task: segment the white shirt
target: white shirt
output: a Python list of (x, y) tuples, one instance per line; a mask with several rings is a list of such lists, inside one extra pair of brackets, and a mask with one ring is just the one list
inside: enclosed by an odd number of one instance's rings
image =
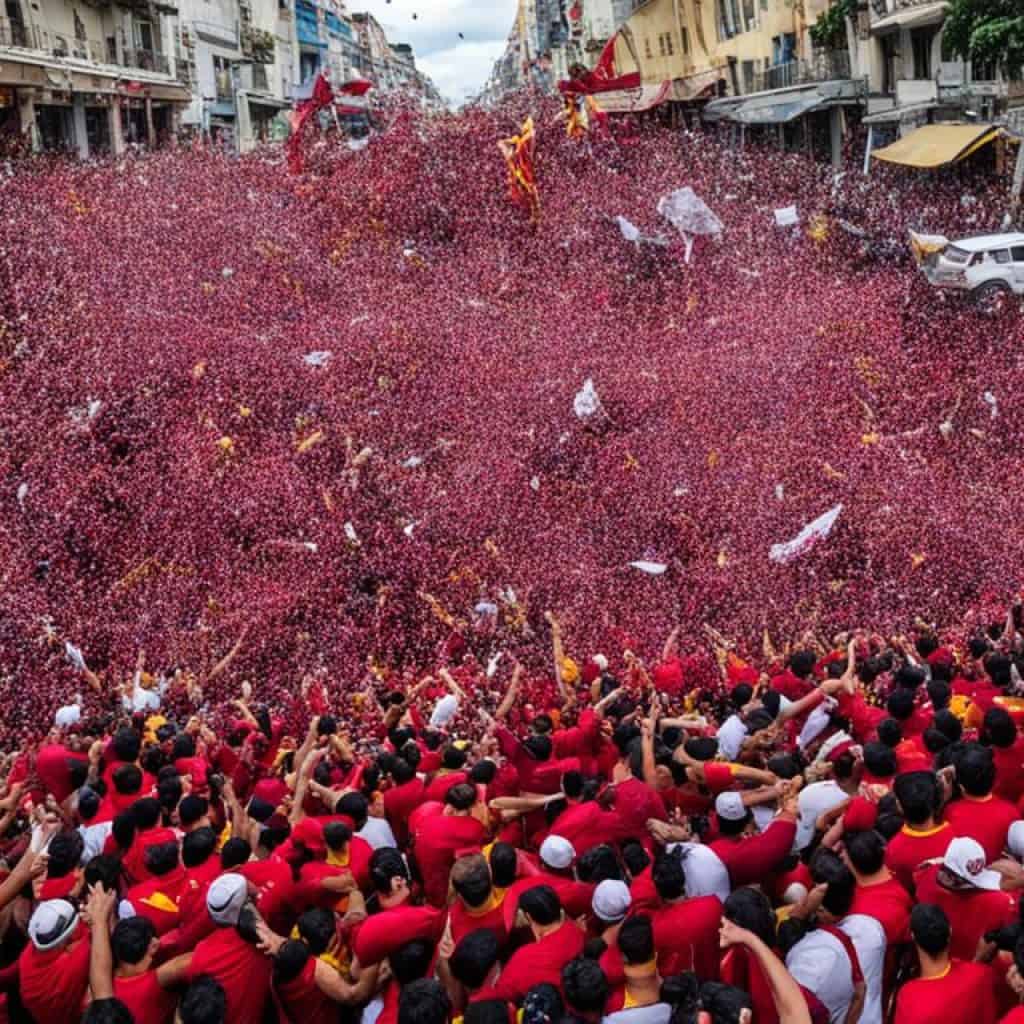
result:
[(798, 820), (795, 845), (798, 850), (802, 850), (810, 844), (815, 834), (817, 821), (819, 817), (849, 799), (849, 795), (845, 793), (837, 783), (831, 780), (824, 780), (804, 787), (798, 797)]
[(354, 833), (366, 841), (374, 850), (386, 847), (396, 847), (397, 843), (390, 825), (385, 819), (369, 816), (362, 829)]
[(882, 1024), (883, 1016), (882, 985), (886, 947), (885, 931), (877, 919), (863, 914), (856, 914), (845, 917), (838, 926), (851, 940), (856, 950), (866, 988), (865, 1002), (859, 1024)]
[(661, 1002), (650, 1005), (635, 1007), (614, 1012), (602, 1018), (602, 1024), (668, 1024), (672, 1015), (672, 1008), (666, 1003)]
[(854, 993), (850, 960), (840, 940), (826, 932), (816, 928), (792, 947), (786, 957), (786, 967), (797, 982), (817, 997), (829, 1012), (830, 1024), (843, 1024)]
[(749, 731), (738, 714), (733, 714), (718, 728), (717, 737), (720, 753), (727, 761), (734, 761), (739, 755), (744, 741), (748, 735)]
[(79, 825), (78, 830), (82, 836), (84, 844), (80, 862), (83, 867), (94, 857), (102, 853), (106, 840), (112, 832), (113, 821), (107, 821), (102, 823), (90, 825)]
[(684, 852), (682, 862), (685, 878), (687, 898), (711, 895), (717, 896), (723, 905), (731, 893), (731, 884), (728, 871), (722, 861), (715, 852), (708, 847), (699, 843), (684, 842), (670, 844), (667, 848), (669, 853), (679, 846)]

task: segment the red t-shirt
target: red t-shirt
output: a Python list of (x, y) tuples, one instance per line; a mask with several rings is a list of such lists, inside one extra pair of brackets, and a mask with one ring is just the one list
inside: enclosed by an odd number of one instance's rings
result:
[(417, 907), (403, 904), (370, 916), (354, 930), (351, 942), (352, 951), (361, 966), (367, 967), (378, 963), (409, 942), (419, 939), (440, 941), (448, 914), (443, 910), (425, 906)]
[(73, 753), (62, 744), (49, 744), (39, 748), (35, 761), (36, 771), (44, 787), (59, 803), (63, 803), (74, 791), (69, 762), (76, 761), (87, 765), (88, 759), (86, 754)]
[(604, 810), (596, 801), (592, 800), (570, 806), (553, 822), (548, 834), (564, 837), (572, 844), (578, 857), (593, 847), (603, 844), (614, 844), (631, 835), (624, 827), (621, 817), (613, 811)]
[(168, 875), (158, 878), (150, 878), (130, 888), (127, 893), (127, 898), (135, 910), (136, 915), (144, 917), (152, 922), (158, 936), (162, 936), (179, 925), (181, 919), (178, 903), (188, 881), (183, 870), (180, 866)]
[(943, 822), (932, 828), (921, 831), (905, 824), (900, 831), (889, 840), (886, 848), (885, 863), (892, 873), (909, 891), (913, 892), (915, 870), (925, 861), (943, 857), (950, 842), (955, 836), (948, 822)]
[(500, 890), (492, 890), (491, 896), (481, 908), (469, 909), (460, 898), (455, 899), (449, 910), (449, 926), (453, 943), (457, 945), (462, 938), (474, 931), (486, 929), (492, 931), (498, 939), (500, 945), (504, 948), (508, 935), (505, 924), (504, 907), (505, 892)]
[(462, 771), (441, 769), (427, 787), (423, 800), (443, 802), (449, 789), (458, 784), (467, 782), (469, 778), (468, 772)]
[(721, 960), (720, 971), (721, 981), (745, 991), (750, 995), (754, 1020), (759, 1024), (779, 1024), (779, 1018), (769, 982), (760, 964), (745, 946), (734, 946), (727, 950)]
[(727, 868), (733, 887), (754, 884), (760, 881), (768, 874), (778, 869), (790, 854), (796, 835), (796, 822), (790, 818), (777, 818), (764, 831), (756, 835), (738, 838), (719, 838), (708, 845), (719, 857)]
[(421, 779), (415, 778), (408, 782), (383, 792), (383, 801), (385, 814), (399, 844), (403, 847), (408, 839), (408, 831), (407, 820), (412, 811), (424, 801), (425, 785)]
[(986, 965), (952, 959), (946, 973), (934, 978), (909, 980), (900, 990), (897, 997), (894, 1024), (988, 1024), (996, 1019), (994, 989), (996, 978), (991, 968)]
[(1011, 825), (1020, 818), (1015, 805), (991, 794), (983, 799), (965, 795), (947, 805), (944, 811), (945, 820), (949, 822), (956, 837), (965, 836), (975, 839), (984, 849), (987, 863), (991, 863), (1001, 857), (1004, 851), (1008, 831)]
[(941, 865), (931, 865), (916, 875), (916, 897), (918, 902), (936, 904), (945, 912), (951, 926), (950, 955), (955, 959), (970, 960), (975, 956), (979, 940), (984, 933), (1010, 923), (1017, 918), (1016, 902), (1009, 894), (1001, 891), (970, 889), (954, 891), (946, 889), (938, 883), (937, 876)]
[(122, 1002), (129, 1009), (136, 1024), (171, 1024), (174, 1019), (177, 1002), (176, 994), (163, 989), (159, 983), (155, 969), (151, 969), (143, 973), (130, 977), (114, 977), (113, 982), (114, 996)]
[(222, 927), (198, 944), (193, 954), (188, 973), (188, 982), (207, 973), (220, 983), (225, 992), (228, 1007), (223, 1024), (248, 1024), (261, 1020), (265, 1003), (269, 996), (272, 967), (272, 960), (242, 938), (235, 929)]
[(288, 934), (299, 914), (293, 905), (296, 886), (291, 867), (282, 860), (274, 857), (267, 860), (246, 862), (235, 869), (257, 889), (256, 905), (260, 914), (266, 921), (269, 927), (279, 934)]
[(310, 957), (297, 977), (282, 985), (275, 987), (276, 993), (288, 1020), (297, 1024), (338, 1024), (339, 1016), (339, 1005), (320, 990), (315, 981), (316, 958)]
[(541, 983), (551, 983), (561, 991), (561, 971), (566, 964), (582, 953), (585, 941), (584, 932), (572, 921), (567, 921), (555, 930), (537, 941), (530, 942), (518, 949), (512, 956), (489, 994), (490, 998), (520, 1004), (531, 987)]
[[(1024, 1024), (1024, 1006), (1017, 1006), (999, 1020), (999, 1024)], [(964, 1021), (964, 1024), (973, 1024), (973, 1020)], [(958, 1020), (952, 1024), (961, 1024)], [(944, 1024), (944, 1022), (939, 1023)]]
[(652, 912), (655, 948), (658, 952), (658, 969), (663, 978), (686, 971), (693, 971), (701, 981), (717, 980), (719, 975), (720, 953), (718, 935), (722, 914), (722, 902), (715, 896), (703, 896), (666, 905)]
[(667, 819), (667, 812), (663, 801), (658, 793), (650, 786), (635, 777), (631, 777), (615, 786), (615, 812), (622, 822), (622, 827), (627, 835), (635, 835), (640, 838), (647, 836), (646, 822), (650, 819), (663, 821)]
[(135, 834), (132, 844), (123, 857), (123, 867), (126, 874), (133, 883), (142, 882), (152, 877), (145, 865), (145, 854), (149, 848), (169, 843), (177, 843), (177, 836), (173, 829), (158, 826)]
[(909, 941), (909, 920), (914, 901), (907, 890), (896, 878), (892, 877), (884, 881), (865, 885), (857, 884), (849, 914), (862, 914), (877, 919), (883, 928), (888, 946)]
[(991, 747), (996, 768), (996, 779), (994, 790), (995, 795), (1015, 803), (1024, 793), (1024, 737), (1019, 736), (1009, 748)]
[(447, 900), (450, 872), (459, 850), (481, 846), (486, 838), (486, 831), (479, 821), (467, 815), (443, 815), (431, 816), (419, 824), (414, 833), (414, 853), (423, 881), (425, 898), (434, 906), (443, 907)]
[(90, 950), (90, 940), (85, 926), (81, 925), (78, 934), (79, 938), (70, 949), (67, 945), (57, 950), (38, 952), (30, 942), (22, 952), (18, 962), (19, 987), (22, 1003), (35, 1021), (47, 1024), (78, 1024), (82, 1014), (82, 1005), (88, 985)]

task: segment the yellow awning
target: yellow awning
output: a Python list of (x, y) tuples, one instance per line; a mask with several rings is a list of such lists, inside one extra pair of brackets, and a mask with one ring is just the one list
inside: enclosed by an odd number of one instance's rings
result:
[(924, 169), (931, 169), (960, 161), (998, 136), (1000, 129), (987, 124), (938, 124), (923, 126), (886, 147), (873, 151), (871, 156), (884, 161)]

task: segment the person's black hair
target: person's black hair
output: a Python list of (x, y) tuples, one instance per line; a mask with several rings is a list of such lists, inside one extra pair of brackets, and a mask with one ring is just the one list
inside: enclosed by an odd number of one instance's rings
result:
[(47, 878), (62, 878), (71, 874), (79, 864), (84, 847), (84, 841), (82, 835), (77, 830), (60, 832), (52, 837), (48, 849)]
[(827, 663), (825, 667), (826, 675), (828, 679), (840, 679), (845, 675), (846, 669), (846, 664), (838, 660), (834, 660)]
[[(889, 698), (886, 702), (886, 711), (898, 722), (905, 722), (913, 713), (914, 700), (913, 691), (898, 687), (889, 694)], [(882, 734), (880, 730), (879, 736), (881, 740)]]
[(776, 919), (770, 903), (764, 893), (751, 886), (743, 886), (733, 890), (725, 902), (723, 914), (726, 919), (756, 935), (770, 948), (774, 947), (776, 940)]
[(299, 917), (297, 923), (297, 928), (299, 935), (306, 943), (315, 956), (319, 956), (326, 952), (335, 936), (336, 932), (334, 915), (330, 910), (320, 907), (306, 909)]
[(183, 786), (180, 777), (176, 774), (172, 776), (160, 779), (157, 784), (157, 797), (161, 810), (167, 814), (171, 813), (178, 805), (183, 795)]
[(748, 1011), (752, 1010), (751, 995), (740, 988), (717, 981), (704, 981), (700, 988), (700, 1002), (702, 1009), (710, 1015), (713, 1024), (739, 1024)]
[(128, 727), (121, 727), (114, 735), (112, 739), (112, 749), (117, 759), (122, 762), (130, 763), (138, 760), (141, 749), (141, 736), (136, 730)]
[(941, 793), (935, 774), (929, 771), (915, 771), (897, 775), (893, 785), (893, 789), (907, 823), (916, 827), (924, 824), (938, 811)]
[(650, 917), (645, 914), (637, 914), (626, 919), (621, 926), (617, 940), (618, 947), (626, 964), (633, 965), (642, 965), (654, 959), (655, 951), (653, 929)]
[(844, 836), (844, 847), (847, 855), (854, 869), (862, 875), (872, 875), (881, 870), (884, 865), (886, 847), (885, 840), (874, 829), (849, 833)]
[(272, 804), (254, 795), (250, 800), (246, 810), (248, 817), (260, 823), (265, 823), (275, 812), (275, 808)]
[(406, 882), (410, 881), (409, 869), (402, 855), (394, 847), (382, 847), (374, 850), (370, 858), (369, 866), (371, 881), (376, 892), (385, 895), (391, 892), (393, 878), (398, 877)]
[(135, 1017), (126, 1005), (120, 1000), (114, 997), (105, 998), (92, 1000), (83, 1013), (80, 1024), (135, 1024)]
[(107, 891), (116, 891), (119, 887), (122, 869), (120, 859), (111, 855), (99, 854), (94, 857), (86, 864), (83, 874), (83, 879), (86, 890), (100, 884)]
[(635, 878), (643, 872), (651, 863), (651, 859), (647, 852), (639, 841), (633, 839), (622, 842), (621, 851), (622, 860), (630, 877)]
[(130, 808), (115, 816), (112, 823), (112, 834), (120, 850), (127, 850), (134, 840), (136, 830), (135, 819)]
[(388, 958), (393, 976), (400, 986), (404, 986), (427, 975), (433, 961), (434, 943), (424, 939), (416, 939), (406, 943), (390, 954)]
[(744, 817), (737, 819), (732, 819), (718, 816), (718, 826), (719, 832), (722, 836), (727, 837), (739, 836), (745, 831), (752, 817), (752, 812), (746, 807)]
[(552, 755), (553, 746), (552, 741), (548, 735), (534, 734), (527, 737), (523, 742), (523, 747), (529, 757), (538, 762), (544, 762), (550, 759)]
[(856, 672), (859, 681), (867, 687), (872, 686), (878, 677), (884, 670), (882, 665), (878, 659), (874, 657), (869, 657), (857, 665)]
[(405, 757), (404, 746), (410, 742), (415, 743), (416, 730), (409, 726), (398, 726), (389, 730), (388, 737), (395, 749)]
[(864, 745), (863, 757), (865, 769), (873, 776), (877, 778), (887, 778), (896, 775), (898, 763), (894, 750), (890, 747), (880, 742), (870, 742)]
[(273, 738), (273, 725), (269, 710), (267, 707), (260, 707), (253, 713), (261, 732), (268, 740)]
[(927, 673), (921, 668), (907, 664), (904, 664), (894, 673), (893, 680), (896, 689), (906, 689), (912, 693), (925, 683), (927, 679)]
[(209, 802), (204, 798), (194, 794), (190, 794), (182, 799), (178, 807), (179, 819), (182, 826), (187, 827), (193, 824), (209, 813)]
[(718, 741), (713, 737), (691, 737), (684, 742), (684, 751), (696, 761), (707, 761), (712, 760), (718, 755)]
[(343, 822), (329, 822), (323, 826), (323, 833), (326, 846), (331, 850), (337, 852), (343, 850), (352, 839), (352, 830)]
[(969, 639), (967, 645), (970, 656), (973, 660), (981, 659), (991, 648), (990, 642), (986, 636), (980, 635), (975, 635)]
[(777, 691), (769, 690), (761, 696), (761, 702), (764, 710), (770, 715), (773, 720), (777, 718), (781, 708), (781, 696)]
[(562, 990), (569, 1008), (585, 1015), (602, 1015), (609, 996), (609, 988), (607, 979), (597, 960), (587, 958), (580, 956), (564, 965), (561, 972)]
[(497, 775), (497, 764), (488, 757), (477, 762), (471, 768), (469, 774), (469, 781), (475, 785), (489, 785), (493, 782)]
[(562, 792), (570, 799), (579, 799), (583, 792), (584, 786), (584, 776), (579, 770), (571, 770), (564, 773), (562, 777)]
[(518, 871), (518, 854), (516, 848), (509, 843), (498, 841), (491, 848), (488, 858), (493, 884), (500, 888), (507, 888), (515, 881)]
[(1006, 709), (998, 706), (989, 709), (984, 715), (982, 735), (983, 741), (999, 748), (1005, 749), (1011, 747), (1017, 739), (1018, 733), (1016, 725), (1012, 717)]
[(789, 668), (792, 674), (799, 679), (806, 679), (812, 672), (817, 662), (816, 656), (811, 650), (801, 649), (792, 653), (789, 659)]
[(293, 939), (289, 939), (282, 944), (274, 958), (273, 965), (273, 979), (275, 986), (285, 985), (297, 978), (302, 972), (310, 958), (311, 952), (304, 942)]
[(443, 733), (437, 730), (432, 729), (428, 729), (423, 732), (422, 737), (424, 743), (428, 750), (433, 751), (437, 751), (441, 746), (444, 741), (445, 737)]
[(391, 776), (395, 785), (402, 785), (411, 781), (416, 777), (416, 772), (414, 767), (403, 757), (396, 757), (391, 769)]
[(621, 723), (614, 728), (612, 735), (612, 741), (616, 748), (622, 756), (626, 756), (635, 740), (640, 737), (640, 730), (633, 722)]
[(334, 808), (334, 814), (347, 816), (352, 820), (355, 831), (359, 831), (366, 823), (369, 811), (369, 803), (366, 796), (359, 792), (350, 792), (341, 796), (337, 801)]
[(241, 908), (235, 930), (240, 937), (249, 944), (255, 946), (261, 942), (258, 930), (260, 918), (255, 906), (250, 903), (246, 903)]
[(938, 753), (946, 747), (950, 745), (951, 741), (947, 735), (936, 728), (929, 727), (924, 730), (922, 736), (922, 740), (928, 753), (934, 755)]
[(72, 790), (76, 790), (83, 786), (87, 780), (88, 776), (88, 767), (87, 763), (76, 758), (67, 759), (67, 764), (69, 787)]
[(734, 708), (738, 710), (743, 708), (752, 700), (753, 694), (753, 689), (749, 684), (743, 683), (739, 683), (732, 691), (729, 697), (729, 701)]
[(996, 768), (991, 749), (978, 743), (968, 743), (955, 761), (956, 781), (964, 792), (973, 797), (984, 797), (989, 795), (995, 782)]
[(465, 750), (454, 744), (450, 744), (444, 748), (442, 755), (442, 767), (451, 770), (459, 770), (463, 768), (467, 760), (467, 754)]
[(807, 934), (809, 925), (803, 920), (791, 917), (779, 924), (777, 942), (779, 954), (784, 958), (793, 947)]
[(196, 867), (204, 863), (215, 854), (217, 846), (217, 834), (211, 826), (202, 826), (185, 835), (182, 841), (181, 854), (182, 864), (187, 868)]
[(662, 901), (671, 901), (679, 899), (685, 895), (686, 887), (686, 879), (681, 859), (676, 852), (663, 852), (656, 856), (652, 870), (652, 881)]
[(660, 1001), (669, 1005), (673, 1009), (672, 1022), (695, 1022), (699, 1007), (699, 997), (700, 983), (694, 972), (683, 972), (664, 978), (659, 992)]
[(487, 999), (485, 1000), (478, 1000), (467, 1005), (463, 1014), (463, 1024), (509, 1024), (509, 1004), (500, 999)]
[(139, 915), (117, 921), (112, 933), (110, 941), (113, 955), (117, 964), (134, 966), (140, 963), (148, 953), (151, 944), (156, 935), (155, 925), (148, 919)]
[(887, 842), (900, 832), (904, 823), (903, 817), (899, 814), (891, 814), (879, 813), (875, 825), (875, 829)]
[(920, 657), (925, 660), (939, 648), (939, 642), (936, 636), (930, 632), (924, 632), (918, 635), (915, 644), (916, 649)]
[(319, 717), (317, 728), (317, 735), (321, 737), (334, 735), (338, 729), (337, 719), (331, 715), (323, 715)]
[(766, 769), (781, 779), (792, 779), (801, 774), (802, 770), (801, 764), (796, 755), (789, 753), (778, 753), (771, 756), (766, 763)]
[(774, 721), (773, 715), (766, 708), (759, 708), (754, 710), (744, 718), (744, 723), (750, 733), (754, 733), (770, 727)]
[(201, 975), (194, 979), (185, 992), (179, 1008), (180, 1024), (224, 1024), (227, 1012), (227, 999), (223, 988), (217, 980), (209, 975)]
[(250, 859), (253, 850), (248, 840), (235, 836), (226, 841), (220, 852), (222, 870), (228, 871), (245, 863)]
[(836, 779), (851, 779), (855, 772), (857, 765), (857, 760), (851, 751), (846, 751), (838, 756), (833, 762), (833, 774)]
[(534, 733), (546, 735), (550, 734), (554, 728), (554, 724), (551, 715), (544, 713), (539, 713), (531, 720), (530, 727)]
[(152, 797), (145, 797), (134, 802), (131, 806), (130, 810), (134, 818), (137, 830), (145, 831), (155, 828), (161, 820), (161, 807), (159, 801)]
[(534, 985), (528, 990), (524, 999), (522, 1009), (523, 1017), (522, 1024), (558, 1024), (562, 1019), (564, 1011), (564, 1002), (560, 991), (557, 986), (549, 982), (541, 982)]
[(79, 817), (85, 822), (91, 822), (99, 812), (101, 801), (100, 795), (93, 789), (89, 787), (81, 787), (78, 792), (78, 797), (77, 806)]
[(913, 907), (910, 917), (910, 932), (915, 943), (928, 955), (937, 956), (948, 949), (951, 935), (951, 924), (942, 908), (935, 904), (919, 903)]
[(113, 787), (120, 795), (131, 795), (139, 792), (143, 782), (143, 775), (141, 769), (135, 764), (122, 764), (115, 769), (112, 775)]
[(498, 960), (500, 949), (499, 940), (492, 929), (481, 928), (464, 935), (455, 947), (449, 962), (449, 967), (455, 979), (472, 992), (481, 988)]
[(173, 739), (177, 732), (177, 726), (172, 722), (166, 722), (158, 727), (155, 733), (158, 743), (162, 744)]
[(827, 888), (822, 903), (823, 908), (837, 918), (844, 917), (848, 912), (855, 896), (856, 882), (854, 875), (834, 851), (821, 847), (811, 857), (810, 870), (815, 884), (826, 884)]
[(542, 927), (556, 923), (561, 918), (562, 908), (558, 895), (550, 885), (540, 885), (524, 891), (519, 898), (519, 907), (530, 919), (534, 923)]
[(598, 844), (585, 851), (576, 861), (576, 871), (579, 881), (595, 885), (606, 880), (623, 880), (623, 875), (619, 861), (613, 848), (607, 844)]
[(196, 747), (194, 739), (190, 733), (181, 733), (176, 736), (173, 742), (171, 752), (171, 757), (173, 761), (184, 759), (190, 759), (196, 756)]
[(1008, 656), (1000, 652), (996, 652), (987, 656), (984, 661), (984, 668), (994, 686), (1006, 688), (1012, 681), (1012, 661)]
[(477, 792), (475, 786), (469, 783), (459, 783), (447, 789), (443, 803), (458, 811), (468, 811), (477, 801)]
[(170, 873), (179, 866), (179, 848), (177, 842), (171, 841), (149, 846), (145, 849), (144, 862), (146, 870), (153, 876), (161, 877)]
[(935, 713), (933, 720), (933, 726), (947, 736), (951, 742), (956, 743), (961, 739), (963, 728), (962, 724), (955, 714), (948, 709), (943, 709)]
[(473, 854), (459, 859), (453, 867), (451, 874), (452, 887), (467, 905), (472, 908), (481, 907), (491, 895), (493, 886), (491, 872), (486, 858), (481, 854)]
[[(330, 765), (325, 761), (321, 761), (315, 768), (313, 774), (313, 780), (320, 785), (328, 788), (331, 784), (332, 772)], [(363, 775), (370, 771), (368, 767)]]
[(435, 979), (421, 978), (403, 987), (400, 993), (397, 1024), (447, 1024), (451, 1011), (451, 1003), (443, 985)]

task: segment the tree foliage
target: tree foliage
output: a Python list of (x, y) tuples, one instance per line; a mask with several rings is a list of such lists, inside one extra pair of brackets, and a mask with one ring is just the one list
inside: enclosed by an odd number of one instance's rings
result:
[(1009, 78), (1019, 77), (1024, 63), (1024, 6), (1020, 0), (953, 0), (943, 31), (943, 44), (952, 55), (978, 63), (995, 63)]
[(847, 46), (846, 25), (846, 18), (854, 16), (855, 12), (854, 0), (835, 0), (827, 10), (819, 16), (816, 22), (809, 30), (812, 42), (817, 47), (825, 49), (843, 49)]

